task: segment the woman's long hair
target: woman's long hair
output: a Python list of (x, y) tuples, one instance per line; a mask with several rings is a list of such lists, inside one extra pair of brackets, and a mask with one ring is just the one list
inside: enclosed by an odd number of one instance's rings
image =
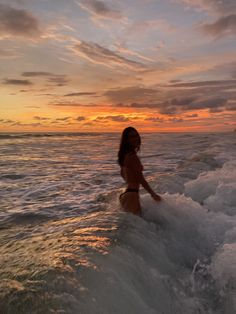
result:
[[(123, 165), (125, 157), (126, 154), (130, 152), (134, 152), (139, 150), (140, 149), (141, 141), (140, 135), (136, 129), (132, 127), (128, 127), (124, 129), (122, 133), (120, 144), (118, 155), (118, 163), (121, 167)], [(132, 147), (132, 146), (129, 141), (129, 134), (132, 132), (136, 132), (138, 135), (139, 139), (139, 143), (137, 148)]]

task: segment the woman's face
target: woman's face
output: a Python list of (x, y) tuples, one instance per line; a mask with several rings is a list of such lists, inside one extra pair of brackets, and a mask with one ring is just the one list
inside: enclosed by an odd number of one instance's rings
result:
[(134, 149), (138, 147), (139, 145), (139, 134), (135, 131), (131, 131), (128, 136), (128, 139), (130, 144)]

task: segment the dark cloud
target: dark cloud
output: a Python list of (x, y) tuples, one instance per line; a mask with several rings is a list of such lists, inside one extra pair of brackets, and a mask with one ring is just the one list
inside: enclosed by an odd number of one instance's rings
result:
[(160, 113), (169, 115), (173, 115), (186, 112), (186, 111), (199, 110), (207, 109), (211, 112), (217, 112), (222, 111), (224, 107), (227, 103), (227, 99), (217, 98), (200, 99), (190, 98), (180, 99), (182, 98), (178, 99), (172, 99), (162, 104), (159, 109), (160, 109)]
[(15, 121), (8, 119), (0, 119), (0, 123), (3, 124), (10, 124), (15, 123)]
[(184, 119), (180, 118), (171, 118), (167, 120), (170, 122), (179, 123), (180, 122), (184, 122)]
[(153, 122), (157, 123), (156, 122), (160, 123), (164, 122), (164, 119), (159, 117), (148, 117), (144, 119), (147, 121)]
[(96, 95), (96, 93), (94, 92), (73, 92), (75, 93), (71, 93), (64, 95), (64, 97), (68, 97), (79, 96), (89, 96)]
[(115, 116), (110, 115), (108, 116), (100, 116), (96, 117), (93, 121), (100, 122), (104, 122), (110, 120), (110, 121), (119, 122), (127, 122), (131, 120), (129, 118), (122, 115), (113, 115)]
[(233, 104), (230, 103), (226, 105), (225, 109), (229, 111), (236, 111), (236, 103), (231, 103)]
[(211, 23), (205, 23), (199, 27), (206, 33), (219, 39), (222, 35), (235, 34), (236, 32), (236, 0), (219, 0), (221, 1), (215, 0), (177, 0), (177, 1), (185, 3), (189, 6), (199, 8), (202, 10), (208, 11), (211, 15), (218, 16), (218, 18), (215, 22)]
[(62, 118), (57, 118), (56, 121), (67, 121), (72, 118), (70, 117), (64, 117)]
[(214, 108), (210, 108), (209, 111), (211, 113), (219, 113), (224, 111), (226, 109), (222, 107), (212, 107)]
[[(167, 86), (167, 91), (164, 98), (168, 98), (168, 102), (164, 99), (163, 103), (160, 107), (161, 112), (165, 114), (175, 114), (179, 112), (184, 113), (182, 112), (193, 110), (200, 110), (207, 109), (211, 112), (221, 112), (226, 108), (227, 104), (232, 102), (236, 97), (236, 80), (219, 80), (215, 81), (186, 82), (184, 82), (173, 84)], [(185, 97), (186, 103), (182, 103), (183, 98)], [(176, 102), (173, 100), (175, 99), (179, 100)], [(225, 65), (225, 66), (229, 67), (229, 64)], [(217, 69), (218, 72), (221, 69)]]
[(15, 126), (28, 127), (38, 127), (42, 125), (42, 124), (38, 122), (39, 123), (24, 123), (17, 121), (13, 123), (12, 122), (11, 126)]
[[(118, 108), (142, 109), (154, 113), (159, 112), (160, 114), (173, 116), (173, 115), (186, 113), (198, 110), (207, 110), (213, 113), (225, 110), (226, 106), (236, 98), (236, 93), (235, 88), (236, 84), (236, 80), (219, 80), (215, 81), (176, 82), (172, 84), (157, 86), (157, 88), (152, 88), (133, 86), (108, 90), (103, 95), (111, 102), (111, 106)], [(90, 104), (88, 105), (75, 102), (58, 102), (51, 105), (66, 106), (94, 107), (99, 105), (96, 104)], [(191, 116), (186, 117), (191, 119)], [(192, 116), (193, 118), (197, 116)]]
[(177, 99), (185, 97), (185, 98), (194, 97), (199, 101), (204, 101), (204, 103), (206, 99), (224, 99), (229, 101), (233, 101), (236, 97), (236, 80), (226, 80), (224, 81), (216, 81), (202, 82), (186, 83), (180, 84), (173, 86), (168, 86), (167, 91), (163, 100), (164, 103), (166, 98), (171, 99), (177, 98)]
[(54, 103), (53, 103), (48, 104), (54, 106), (59, 107), (79, 107), (84, 106), (83, 104), (79, 103), (71, 103), (65, 102), (67, 103), (60, 102), (56, 102)]
[(158, 90), (136, 86), (132, 86), (130, 87), (115, 89), (113, 89), (106, 92), (104, 94), (108, 99), (114, 102), (122, 103), (138, 101), (146, 101), (150, 99), (148, 98), (152, 98), (158, 94)]
[(126, 102), (128, 103), (119, 103), (113, 106), (120, 108), (124, 107), (125, 108), (138, 108), (136, 109), (148, 108), (153, 109), (158, 108), (159, 104), (155, 103), (132, 103)]
[[(124, 105), (125, 104), (119, 104), (125, 107), (132, 108), (154, 109), (159, 111), (160, 114), (167, 115), (172, 115), (181, 114), (189, 111), (198, 110), (202, 110), (207, 109), (211, 112), (220, 112), (224, 110), (228, 102), (228, 100), (224, 98), (216, 97), (199, 97), (186, 97), (172, 98), (166, 101), (153, 104), (154, 103), (136, 103)], [(186, 117), (197, 117), (197, 114), (187, 115)], [(159, 122), (161, 121), (155, 118), (152, 120)]]
[(66, 75), (60, 75), (49, 72), (41, 71), (32, 71), (28, 72), (23, 72), (21, 75), (25, 77), (46, 77), (48, 82), (53, 85), (56, 86), (63, 86), (67, 85), (68, 81), (69, 81)]
[[(220, 76), (223, 74), (225, 76), (231, 77), (234, 79), (236, 79), (236, 61), (231, 62), (227, 62), (221, 63), (215, 66), (211, 69), (208, 70), (208, 73), (215, 76), (215, 77)], [(236, 80), (235, 80), (232, 82), (236, 84)]]
[(0, 4), (0, 38), (20, 37), (27, 38), (31, 38), (33, 39), (38, 37), (42, 34), (40, 27), (38, 19), (29, 12), (25, 10), (20, 9), (16, 9), (6, 4)]
[(118, 116), (107, 116), (107, 118), (113, 121), (118, 122), (126, 122), (130, 121), (130, 119), (126, 117), (121, 115), (116, 115)]
[(56, 120), (54, 120), (50, 122), (52, 123), (50, 124), (59, 124), (60, 122)]
[(158, 104), (156, 103), (149, 103), (151, 104), (145, 103), (131, 103), (129, 106), (129, 107), (134, 108), (147, 108), (154, 109), (158, 107)]
[(35, 116), (33, 117), (35, 120), (46, 121), (51, 119), (47, 117), (46, 117)]
[(181, 112), (185, 110), (182, 109), (188, 110), (188, 108), (192, 106), (195, 99), (196, 98), (190, 97), (186, 97), (188, 98), (174, 98), (167, 101), (159, 105), (159, 109), (161, 114), (165, 114), (170, 115), (176, 114)]
[(215, 37), (222, 35), (229, 34), (236, 34), (236, 14), (233, 14), (219, 18), (216, 22), (209, 24), (204, 24), (202, 27), (203, 31), (208, 34)]
[(171, 80), (168, 82), (172, 84), (175, 83), (180, 83), (182, 81), (178, 79), (175, 80)]
[(213, 112), (218, 109), (224, 107), (227, 103), (227, 99), (221, 98), (216, 98), (212, 97), (214, 98), (205, 99), (193, 102), (194, 103), (190, 104), (185, 107), (184, 108), (188, 109), (186, 110), (204, 109), (210, 109), (211, 112)]
[(62, 101), (55, 102), (57, 101), (49, 103), (50, 106), (67, 107), (96, 107), (100, 105), (94, 104), (83, 104), (76, 102), (70, 101), (66, 102)]
[(87, 122), (82, 125), (86, 126), (92, 126), (97, 125), (93, 122)]
[(59, 76), (49, 77), (47, 81), (54, 86), (63, 86), (67, 85), (67, 84), (69, 81), (66, 76), (62, 75), (57, 75)]
[(214, 81), (209, 81), (191, 82), (185, 82), (173, 84), (172, 84), (167, 87), (197, 87), (214, 86), (220, 86), (225, 85), (236, 86), (236, 80), (216, 80)]
[(128, 68), (134, 70), (143, 70), (147, 68), (142, 63), (130, 60), (121, 56), (115, 52), (108, 49), (96, 43), (80, 42), (72, 47), (72, 50), (78, 55), (92, 62), (92, 63), (101, 64), (108, 67), (116, 67), (118, 66), (124, 68)]
[(90, 13), (94, 18), (101, 19), (105, 19), (118, 20), (122, 19), (122, 13), (118, 10), (113, 9), (107, 5), (104, 1), (94, 0), (79, 0), (81, 1), (77, 1), (78, 5), (83, 9)]
[(79, 121), (83, 121), (87, 119), (83, 116), (79, 116), (74, 120)]
[(236, 62), (234, 65), (234, 68), (231, 68), (231, 74), (233, 78), (236, 78)]
[(189, 114), (191, 115), (187, 115), (184, 117), (189, 118), (193, 118), (198, 117), (198, 114)]
[[(161, 114), (166, 115), (171, 115), (182, 114), (186, 112), (200, 110), (208, 110), (210, 113), (223, 111), (228, 102), (236, 98), (235, 86), (236, 80), (219, 80), (217, 81), (183, 82), (171, 84), (164, 86), (162, 91), (149, 88), (135, 87), (131, 87), (107, 91), (104, 95), (110, 99), (112, 103), (117, 103), (114, 107), (122, 108), (122, 107), (148, 110), (151, 111), (157, 111)], [(134, 103), (133, 100), (137, 100)]]
[(55, 74), (48, 72), (38, 71), (38, 72), (36, 71), (34, 72), (24, 72), (23, 71), (22, 76), (27, 77), (34, 77), (49, 76), (55, 76)]
[(3, 84), (8, 85), (22, 85), (29, 86), (34, 84), (32, 82), (28, 80), (14, 79), (5, 79), (3, 82)]

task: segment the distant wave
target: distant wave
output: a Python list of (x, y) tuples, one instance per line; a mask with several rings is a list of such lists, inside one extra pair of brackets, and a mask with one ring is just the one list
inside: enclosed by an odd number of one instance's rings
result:
[(38, 223), (47, 221), (51, 219), (50, 215), (40, 213), (28, 212), (26, 213), (14, 213), (7, 216), (0, 222), (0, 230), (9, 228), (11, 226), (16, 225), (20, 225), (27, 224), (25, 225), (32, 224), (38, 224)]
[(16, 174), (12, 173), (14, 174), (5, 174), (1, 176), (0, 175), (0, 179), (7, 179), (16, 180), (25, 178), (26, 175), (20, 174)]
[(80, 132), (66, 133), (56, 133), (52, 132), (54, 133), (0, 133), (0, 140), (9, 139), (13, 139), (30, 138), (34, 138), (53, 137), (75, 137), (80, 136), (78, 137), (85, 136), (100, 136), (103, 134), (101, 133), (91, 133), (93, 132), (87, 133)]

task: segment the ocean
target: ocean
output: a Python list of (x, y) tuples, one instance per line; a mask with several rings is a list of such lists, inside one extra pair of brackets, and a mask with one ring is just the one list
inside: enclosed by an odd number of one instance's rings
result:
[(125, 188), (117, 162), (120, 133), (0, 133), (0, 314), (15, 314), (21, 313), (122, 314), (236, 314), (236, 133), (141, 133), (142, 145), (139, 155), (144, 167), (144, 175), (154, 190), (162, 196), (163, 201), (157, 204), (142, 188), (140, 193), (143, 218), (124, 212), (119, 207), (119, 195)]

